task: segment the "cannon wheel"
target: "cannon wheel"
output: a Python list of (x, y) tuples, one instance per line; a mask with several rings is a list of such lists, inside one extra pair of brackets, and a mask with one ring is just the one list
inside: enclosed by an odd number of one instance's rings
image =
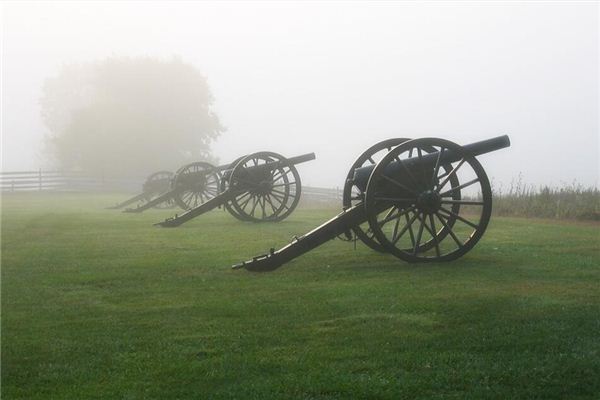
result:
[[(148, 177), (143, 185), (144, 200), (148, 202), (168, 191), (170, 187), (172, 179), (174, 175), (173, 172), (164, 170), (163, 171), (159, 171), (152, 174)], [(154, 208), (159, 209), (170, 209), (174, 207), (174, 202), (171, 200), (155, 205)]]
[[(344, 210), (349, 208), (364, 200), (364, 192), (356, 186), (353, 182), (354, 173), (355, 169), (376, 164), (381, 160), (381, 158), (395, 147), (410, 139), (404, 138), (394, 138), (379, 142), (372, 146), (361, 154), (352, 165), (347, 175), (343, 191), (342, 204)], [(369, 227), (367, 222), (352, 227), (352, 233), (370, 248), (379, 252), (386, 252), (385, 248), (377, 242), (372, 231)], [(354, 239), (351, 232), (349, 231), (339, 236), (340, 240), (351, 241)]]
[(226, 207), (234, 217), (244, 221), (261, 222), (270, 222), (281, 221), (290, 215), (298, 204), (301, 193), (301, 180), (296, 168), (292, 165), (283, 166), (273, 169), (265, 169), (256, 174), (249, 174), (245, 168), (263, 165), (286, 160), (284, 156), (271, 152), (258, 152), (243, 157), (232, 170), (228, 182), (228, 187), (233, 188), (242, 185), (250, 188), (234, 198)]
[[(388, 153), (375, 168), (370, 176), (365, 197), (365, 204), (369, 225), (378, 241), (387, 251), (408, 262), (437, 261), (449, 261), (460, 257), (469, 251), (479, 241), (486, 229), (491, 215), (492, 201), (491, 189), (488, 178), (481, 164), (472, 156), (466, 153), (461, 146), (447, 140), (432, 138), (425, 138), (408, 141), (398, 146)], [(406, 179), (398, 180), (385, 174), (385, 169), (392, 161), (403, 162), (406, 158), (421, 157), (423, 153), (430, 153), (431, 147), (440, 153), (450, 150), (459, 156), (459, 160), (442, 166), (437, 161), (434, 167), (420, 169), (406, 168)], [(389, 194), (390, 188), (401, 194)], [(462, 197), (461, 192), (467, 192), (468, 196)]]
[(183, 166), (177, 171), (173, 180), (171, 189), (175, 191), (173, 198), (177, 205), (185, 210), (195, 208), (219, 194), (220, 190), (220, 176), (211, 163), (200, 161)]
[[(344, 209), (350, 208), (359, 202), (364, 201), (364, 194), (352, 181), (355, 169), (366, 166), (375, 165), (387, 154), (395, 147), (411, 139), (406, 138), (393, 138), (378, 143), (372, 146), (359, 156), (349, 171), (343, 193), (343, 205)], [(352, 227), (352, 230), (356, 236), (358, 238), (369, 247), (379, 252), (386, 252), (387, 250), (378, 241), (369, 225), (366, 221), (365, 223)], [(340, 235), (341, 240), (352, 240), (352, 236), (350, 232)], [(451, 228), (455, 222), (455, 218), (451, 217), (448, 221), (448, 224)], [(458, 185), (457, 178), (453, 176), (451, 179), (451, 184)], [(435, 152), (435, 148), (427, 147), (426, 152)], [(452, 205), (452, 212), (458, 212), (457, 205)], [(444, 170), (449, 172), (450, 166), (444, 165)], [(455, 195), (460, 196), (460, 191)], [(432, 246), (433, 242), (427, 245)]]

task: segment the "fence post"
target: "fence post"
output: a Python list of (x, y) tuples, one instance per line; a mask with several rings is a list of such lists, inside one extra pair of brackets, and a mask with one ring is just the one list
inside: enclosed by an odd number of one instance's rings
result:
[(39, 168), (39, 176), (38, 174), (39, 180), (39, 185), (38, 187), (40, 192), (42, 189), (42, 170), (43, 169)]

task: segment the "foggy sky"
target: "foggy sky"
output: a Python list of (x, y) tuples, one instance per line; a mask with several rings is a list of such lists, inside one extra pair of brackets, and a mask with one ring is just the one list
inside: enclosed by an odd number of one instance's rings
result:
[(316, 186), (341, 186), (350, 164), (365, 148), (385, 138), (436, 136), (464, 143), (508, 133), (514, 146), (480, 158), (490, 177), (506, 186), (521, 173), (526, 183), (558, 185), (575, 181), (585, 185), (599, 185), (599, 94), (598, 3), (391, 3), (321, 2), (299, 3), (116, 2), (16, 3), (2, 3), (2, 168), (7, 171), (41, 167), (41, 139), (46, 132), (40, 117), (39, 100), (44, 79), (57, 74), (63, 64), (92, 61), (112, 56), (155, 56), (168, 59), (175, 55), (198, 67), (206, 77), (216, 99), (215, 109), (227, 130), (213, 147), (216, 155), (224, 162), (253, 151), (270, 150), (289, 156), (315, 151), (317, 160), (299, 167), (304, 183)]

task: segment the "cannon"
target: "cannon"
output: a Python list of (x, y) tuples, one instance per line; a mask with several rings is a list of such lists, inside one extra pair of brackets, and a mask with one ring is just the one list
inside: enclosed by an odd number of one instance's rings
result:
[(150, 175), (146, 180), (142, 186), (142, 191), (141, 193), (113, 206), (106, 208), (111, 209), (119, 209), (135, 203), (147, 204), (149, 203), (153, 204), (149, 207), (162, 208), (172, 208), (174, 204), (170, 201), (156, 203), (152, 201), (169, 190), (171, 183), (174, 174), (170, 171), (159, 171)]
[(276, 251), (272, 248), (269, 252), (233, 266), (234, 269), (243, 268), (250, 271), (271, 271), (330, 240), (339, 237), (345, 240), (361, 241), (374, 250), (389, 253), (407, 262), (434, 262), (455, 260), (470, 251), (484, 234), (491, 216), (492, 206), (492, 193), (488, 177), (476, 156), (509, 147), (510, 143), (509, 137), (505, 135), (463, 146), (447, 140), (435, 138), (423, 138), (411, 140), (404, 138), (391, 139), (376, 144), (365, 151), (350, 168), (342, 195), (343, 209), (341, 213), (304, 235), (294, 238), (291, 243)]
[(311, 153), (289, 158), (273, 152), (257, 152), (240, 158), (231, 164), (231, 168), (224, 171), (220, 180), (220, 192), (215, 196), (180, 215), (176, 215), (156, 224), (161, 227), (175, 227), (209, 211), (222, 206), (232, 215), (239, 220), (253, 222), (276, 222), (285, 219), (294, 211), (300, 199), (301, 191), (301, 180), (295, 165), (316, 159), (315, 154)]
[(168, 181), (166, 188), (150, 199), (134, 208), (125, 209), (124, 212), (131, 213), (139, 213), (151, 208), (172, 208), (175, 204), (185, 210), (194, 208), (217, 195), (220, 191), (221, 172), (227, 170), (231, 164), (216, 166), (204, 161), (199, 161), (185, 165), (177, 170)]

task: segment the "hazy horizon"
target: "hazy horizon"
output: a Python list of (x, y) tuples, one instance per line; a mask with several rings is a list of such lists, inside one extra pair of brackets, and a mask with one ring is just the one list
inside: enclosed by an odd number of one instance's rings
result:
[(100, 2), (78, 3), (62, 2), (2, 3), (2, 170), (35, 169), (45, 164), (40, 157), (42, 137), (47, 133), (40, 115), (39, 100), (44, 79), (57, 75), (63, 65), (101, 60), (111, 56), (179, 57), (205, 74), (215, 99), (215, 110), (227, 129), (212, 147), (215, 155), (225, 162), (252, 151), (271, 150), (290, 156), (315, 151), (317, 160), (299, 167), (304, 184), (316, 186), (340, 186), (353, 160), (372, 143), (392, 137), (442, 137), (462, 144), (508, 133), (513, 147), (480, 158), (492, 180), (505, 186), (521, 174), (526, 183), (559, 185), (575, 181), (586, 186), (597, 185), (600, 173), (599, 156), (598, 3), (476, 3), (210, 2)]

